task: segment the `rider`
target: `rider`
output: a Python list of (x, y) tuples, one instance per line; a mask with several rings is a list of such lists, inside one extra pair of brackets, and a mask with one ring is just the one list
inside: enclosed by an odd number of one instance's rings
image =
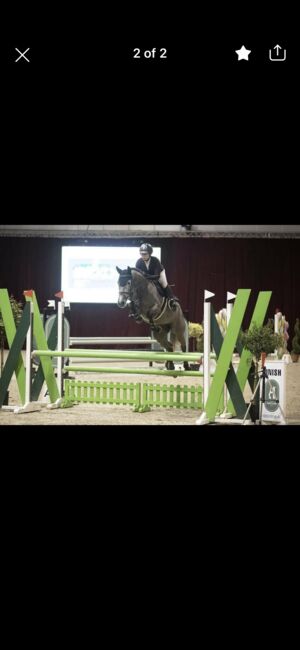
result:
[[(147, 243), (142, 243), (139, 250), (140, 256), (136, 263), (136, 268), (150, 275), (159, 275), (158, 281), (162, 287), (166, 298), (170, 299), (170, 307), (175, 310), (175, 302), (179, 302), (179, 299), (173, 294), (172, 290), (167, 281), (165, 269), (158, 258), (152, 255), (153, 251), (151, 244)], [(133, 304), (132, 307), (132, 315), (138, 322), (142, 321), (139, 314), (136, 313)]]

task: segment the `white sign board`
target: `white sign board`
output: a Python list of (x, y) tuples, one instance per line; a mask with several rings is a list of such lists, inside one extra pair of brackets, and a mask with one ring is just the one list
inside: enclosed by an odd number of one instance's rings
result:
[[(265, 363), (268, 377), (265, 381), (265, 402), (262, 403), (262, 421), (265, 421), (277, 423), (284, 423), (285, 412), (286, 408), (286, 362), (283, 360), (272, 360), (267, 359)], [(262, 380), (261, 383), (261, 391), (260, 395), (262, 398)]]

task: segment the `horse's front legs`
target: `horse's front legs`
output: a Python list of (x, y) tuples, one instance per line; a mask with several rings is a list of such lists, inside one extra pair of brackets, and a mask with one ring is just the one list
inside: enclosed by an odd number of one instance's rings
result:
[(152, 325), (155, 327), (154, 320), (157, 316), (159, 313), (159, 306), (158, 304), (154, 304), (151, 308), (148, 309), (147, 313), (147, 317)]
[(132, 292), (131, 297), (131, 301), (130, 305), (131, 311), (131, 315), (133, 315), (136, 319), (136, 317), (140, 317), (141, 313), (141, 302), (137, 293), (136, 292)]
[(173, 347), (167, 337), (168, 333), (169, 332), (161, 327), (158, 327), (154, 326), (153, 329), (154, 336), (156, 340), (160, 343), (161, 347), (165, 349), (169, 352), (173, 352)]

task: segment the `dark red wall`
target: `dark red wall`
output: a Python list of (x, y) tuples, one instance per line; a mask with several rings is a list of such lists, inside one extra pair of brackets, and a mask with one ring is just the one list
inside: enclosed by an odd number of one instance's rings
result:
[[(298, 239), (255, 239), (175, 238), (151, 239), (151, 244), (162, 246), (162, 262), (165, 266), (169, 283), (175, 285), (174, 289), (191, 321), (201, 322), (203, 317), (203, 290), (208, 289), (217, 295), (213, 302), (216, 311), (225, 306), (227, 290), (234, 292), (239, 288), (252, 288), (252, 292), (245, 320), (245, 326), (253, 309), (259, 290), (272, 290), (272, 297), (267, 317), (273, 317), (276, 306), (282, 310), (290, 324), (290, 341), (296, 317), (300, 317), (299, 264), (300, 252), (300, 243)], [(70, 239), (0, 237), (0, 285), (21, 300), (23, 289), (34, 288), (41, 310), (60, 288), (61, 262), (61, 245), (82, 245), (82, 240)], [(70, 312), (71, 336), (104, 336), (149, 335), (148, 326), (136, 324), (133, 320), (128, 318), (128, 310), (120, 310), (116, 305), (78, 304), (72, 303)], [(137, 246), (137, 259), (140, 239), (107, 239), (91, 239), (90, 245)]]

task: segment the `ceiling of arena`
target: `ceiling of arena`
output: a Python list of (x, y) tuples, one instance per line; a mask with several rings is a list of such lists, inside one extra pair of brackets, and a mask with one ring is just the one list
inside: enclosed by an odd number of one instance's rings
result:
[(300, 237), (300, 225), (224, 225), (122, 225), (73, 225), (69, 224), (65, 225), (60, 224), (56, 225), (39, 225), (35, 224), (31, 225), (9, 225), (0, 225), (0, 236), (40, 236), (53, 237), (57, 236), (62, 237), (111, 237), (120, 238), (137, 236), (148, 237), (176, 237), (180, 236), (189, 237), (281, 237)]

